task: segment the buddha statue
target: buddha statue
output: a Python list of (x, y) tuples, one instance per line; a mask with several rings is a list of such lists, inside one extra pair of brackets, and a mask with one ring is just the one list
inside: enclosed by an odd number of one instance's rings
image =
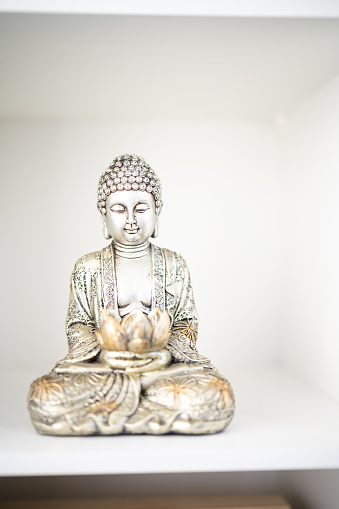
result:
[(158, 247), (149, 241), (158, 235), (162, 198), (160, 179), (141, 157), (126, 154), (115, 158), (99, 179), (97, 202), (105, 238), (111, 242), (103, 250), (82, 256), (76, 263), (71, 278), (69, 303), (66, 324), (68, 353), (48, 374), (37, 379), (31, 385), (28, 396), (28, 408), (33, 425), (40, 434), (55, 435), (163, 434), (167, 433), (202, 434), (219, 432), (229, 424), (234, 414), (234, 398), (231, 386), (206, 357), (199, 354), (196, 347), (198, 323), (189, 271), (182, 256), (172, 251)]

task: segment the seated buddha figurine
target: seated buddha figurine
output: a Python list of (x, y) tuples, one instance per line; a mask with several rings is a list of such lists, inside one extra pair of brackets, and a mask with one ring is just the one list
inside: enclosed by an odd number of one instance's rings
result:
[(115, 158), (100, 178), (98, 189), (98, 205), (105, 238), (110, 241), (109, 245), (100, 251), (88, 254), (78, 260), (71, 276), (70, 295), (66, 324), (69, 351), (65, 358), (58, 362), (50, 373), (35, 380), (31, 385), (28, 396), (28, 407), (33, 425), (39, 433), (53, 435), (163, 434), (167, 433), (200, 434), (220, 432), (230, 423), (234, 412), (234, 397), (230, 384), (196, 348), (198, 321), (189, 271), (182, 255), (156, 246), (149, 239), (158, 235), (162, 197), (160, 180), (148, 164), (141, 157), (126, 154)]

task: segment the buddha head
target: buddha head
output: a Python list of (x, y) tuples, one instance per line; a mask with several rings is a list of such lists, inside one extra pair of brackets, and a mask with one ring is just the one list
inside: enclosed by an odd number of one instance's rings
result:
[(135, 155), (126, 154), (115, 158), (99, 179), (97, 204), (101, 217), (105, 239), (112, 238), (119, 243), (131, 246), (141, 244), (151, 237), (156, 237), (158, 233), (158, 219), (162, 207), (161, 184), (159, 178), (143, 159)]

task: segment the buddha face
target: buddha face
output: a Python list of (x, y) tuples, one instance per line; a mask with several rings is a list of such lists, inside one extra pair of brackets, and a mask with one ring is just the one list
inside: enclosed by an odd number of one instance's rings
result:
[(155, 211), (155, 203), (152, 194), (145, 191), (124, 191), (116, 191), (108, 196), (106, 202), (106, 215), (102, 217), (108, 232), (114, 240), (122, 244), (133, 246), (144, 242), (150, 238), (154, 230), (158, 216)]

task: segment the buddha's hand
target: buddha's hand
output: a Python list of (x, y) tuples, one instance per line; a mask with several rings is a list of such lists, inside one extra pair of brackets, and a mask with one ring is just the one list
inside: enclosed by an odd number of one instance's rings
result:
[(169, 351), (165, 349), (154, 351), (144, 353), (136, 353), (128, 351), (116, 351), (102, 350), (99, 356), (99, 362), (105, 366), (109, 367), (116, 370), (122, 370), (128, 373), (143, 373), (161, 369), (169, 365), (171, 361), (171, 355)]

